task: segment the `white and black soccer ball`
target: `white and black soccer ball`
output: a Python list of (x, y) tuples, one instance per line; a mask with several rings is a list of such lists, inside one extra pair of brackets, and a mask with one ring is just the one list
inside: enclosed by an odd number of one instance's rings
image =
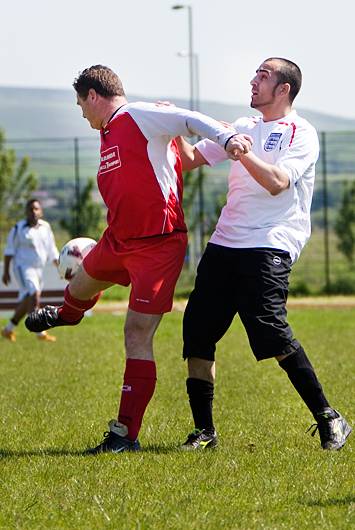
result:
[(79, 237), (71, 240), (66, 243), (61, 250), (59, 256), (59, 262), (58, 269), (60, 277), (69, 281), (73, 278), (84, 258), (96, 244), (96, 241), (90, 238), (84, 237)]

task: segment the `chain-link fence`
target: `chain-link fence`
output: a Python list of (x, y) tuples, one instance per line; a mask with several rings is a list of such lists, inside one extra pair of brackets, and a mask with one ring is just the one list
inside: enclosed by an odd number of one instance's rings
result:
[[(355, 182), (355, 132), (323, 132), (319, 133), (321, 149), (318, 165), (312, 209), (313, 234), (299, 261), (294, 267), (291, 279), (291, 292), (305, 293), (310, 292), (355, 292), (355, 273), (354, 266), (339, 250), (339, 236), (336, 235), (335, 226), (342, 204), (346, 184)], [(72, 209), (80, 210), (78, 204), (81, 190), (89, 178), (95, 178), (98, 164), (99, 140), (95, 138), (74, 138), (70, 139), (17, 139), (7, 140), (6, 146), (15, 149), (18, 160), (27, 154), (31, 159), (30, 166), (37, 174), (39, 183), (37, 196), (42, 200), (46, 216), (58, 233), (59, 245), (67, 238), (67, 234), (60, 234), (60, 220), (69, 216)], [(214, 168), (205, 167), (195, 172), (185, 192), (186, 202), (185, 207), (186, 219), (190, 232), (190, 244), (186, 267), (193, 272), (205, 243), (213, 229), (226, 197), (229, 163), (227, 162)], [(98, 203), (102, 202), (97, 191), (94, 198)]]

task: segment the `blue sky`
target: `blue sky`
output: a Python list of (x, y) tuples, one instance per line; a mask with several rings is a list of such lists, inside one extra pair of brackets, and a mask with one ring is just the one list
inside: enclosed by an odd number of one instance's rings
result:
[[(0, 86), (16, 86), (70, 88), (75, 75), (85, 67), (98, 63), (109, 65), (121, 76), (127, 93), (160, 98), (189, 97), (189, 75), (188, 59), (177, 54), (188, 49), (188, 10), (171, 10), (174, 1), (165, 0), (135, 1), (62, 0), (58, 3), (47, 0), (19, 0), (3, 2), (1, 10), (0, 54), (1, 67)], [(199, 58), (200, 99), (247, 105), (250, 99), (250, 80), (257, 66), (268, 56), (282, 56), (292, 59), (301, 67), (304, 77), (302, 93), (297, 97), (296, 106), (355, 119), (354, 89), (355, 85), (355, 71), (353, 55), (354, 39), (355, 2), (351, 0), (299, 0), (295, 2), (223, 0), (192, 0), (187, 4), (192, 5), (194, 50)]]

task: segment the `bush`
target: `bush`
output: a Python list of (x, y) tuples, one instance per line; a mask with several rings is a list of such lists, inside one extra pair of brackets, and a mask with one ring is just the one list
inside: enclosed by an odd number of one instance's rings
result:
[(294, 283), (291, 283), (289, 290), (289, 294), (292, 296), (308, 296), (312, 293), (308, 285), (305, 281), (301, 280), (298, 281)]
[(344, 277), (340, 277), (336, 280), (331, 282), (328, 289), (323, 288), (322, 293), (323, 294), (337, 295), (341, 294), (346, 295), (355, 294), (355, 280), (349, 276)]

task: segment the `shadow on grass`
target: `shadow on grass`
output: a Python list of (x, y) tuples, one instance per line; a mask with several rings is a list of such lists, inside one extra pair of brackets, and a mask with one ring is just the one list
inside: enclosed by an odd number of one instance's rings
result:
[(153, 445), (149, 445), (142, 447), (140, 452), (146, 453), (163, 454), (167, 454), (177, 452), (181, 453), (182, 452), (179, 446), (173, 445), (175, 444), (163, 445), (155, 445), (151, 444)]
[(315, 507), (320, 507), (341, 506), (351, 504), (351, 503), (355, 503), (355, 495), (345, 495), (347, 496), (336, 498), (321, 499), (313, 500), (301, 501), (301, 504), (308, 506)]
[[(23, 450), (16, 450), (0, 449), (0, 460), (5, 459), (23, 457), (60, 456), (58, 457), (66, 456), (80, 456), (91, 457), (94, 455), (87, 455), (83, 454), (85, 449), (78, 450), (61, 448), (43, 448), (45, 449)], [(140, 449), (142, 450), (132, 453), (143, 454), (141, 453), (167, 454), (177, 452), (181, 452), (178, 447), (171, 445), (167, 446), (167, 445), (162, 446), (158, 445), (149, 445)]]
[(3, 459), (17, 457), (45, 456), (80, 456), (83, 454), (83, 450), (70, 450), (62, 448), (44, 448), (46, 449), (22, 450), (17, 450), (19, 451), (14, 450), (0, 449), (0, 460)]

